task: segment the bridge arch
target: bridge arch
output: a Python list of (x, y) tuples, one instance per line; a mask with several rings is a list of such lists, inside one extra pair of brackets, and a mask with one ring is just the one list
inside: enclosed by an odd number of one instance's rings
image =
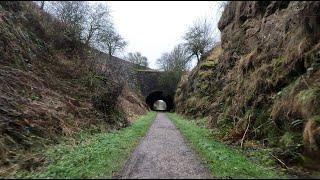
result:
[(146, 98), (146, 103), (150, 108), (152, 110), (157, 110), (155, 109), (154, 108), (154, 103), (159, 100), (163, 100), (166, 104), (166, 111), (169, 111), (173, 109), (174, 108), (174, 104), (173, 97), (172, 95), (167, 95), (169, 94), (163, 93), (165, 92), (160, 90), (158, 91), (154, 91), (148, 94)]

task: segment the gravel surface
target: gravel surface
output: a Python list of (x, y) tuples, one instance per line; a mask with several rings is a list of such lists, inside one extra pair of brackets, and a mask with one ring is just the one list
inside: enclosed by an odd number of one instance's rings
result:
[(201, 162), (199, 158), (195, 154), (187, 145), (180, 133), (177, 129), (164, 113), (158, 113), (154, 122), (151, 126), (146, 136), (141, 140), (140, 144), (133, 153), (126, 163), (122, 170), (115, 178), (124, 178), (126, 179), (131, 178), (135, 179), (140, 178), (186, 178), (211, 178), (210, 174), (206, 167)]

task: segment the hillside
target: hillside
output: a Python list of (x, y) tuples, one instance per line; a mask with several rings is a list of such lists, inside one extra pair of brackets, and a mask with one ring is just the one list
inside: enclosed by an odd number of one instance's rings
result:
[[(217, 3), (215, 8), (223, 4), (224, 9), (218, 25), (221, 35), (221, 41), (215, 44), (212, 25), (205, 18), (196, 20), (187, 30), (182, 39), (171, 51), (164, 52), (156, 62), (162, 70), (154, 70), (147, 67), (148, 59), (138, 51), (129, 53), (122, 59), (111, 55), (123, 52), (129, 41), (123, 38), (115, 27), (120, 21), (113, 22), (110, 6), (106, 3), (95, 3), (80, 1), (58, 1), (46, 4), (45, 11), (41, 10), (41, 2), (13, 1), (0, 2), (0, 178), (193, 178), (320, 178), (320, 25), (320, 1), (234, 1)], [(143, 52), (160, 49), (141, 38), (129, 39), (147, 45)], [(191, 72), (187, 71), (191, 57), (196, 57), (199, 63)], [(136, 18), (142, 22), (146, 22), (159, 12), (150, 12), (147, 18)], [(116, 15), (127, 17), (126, 21), (131, 22), (127, 10)], [(156, 22), (166, 30), (169, 22)], [(184, 6), (176, 11), (190, 20), (190, 16), (183, 15)], [(174, 31), (163, 31), (167, 37)], [(156, 108), (160, 101), (164, 108)], [(152, 8), (141, 4), (144, 10)], [(166, 4), (162, 8), (174, 6)], [(126, 27), (133, 33), (135, 29)], [(137, 25), (129, 22), (130, 27)], [(140, 31), (149, 30), (143, 27)]]
[[(138, 91), (134, 90), (127, 82), (118, 80), (112, 76), (106, 76), (103, 70), (103, 65), (98, 60), (96, 52), (75, 39), (68, 34), (68, 26), (58, 21), (48, 14), (42, 11), (33, 2), (0, 2), (0, 112), (0, 166), (1, 176), (20, 168), (29, 170), (35, 168), (45, 161), (41, 154), (36, 153), (36, 149), (58, 142), (61, 137), (70, 136), (81, 131), (100, 132), (127, 127), (135, 116), (145, 114), (148, 110)], [(107, 71), (112, 73), (114, 69), (110, 69), (107, 65)]]
[(221, 43), (216, 45), (207, 57), (203, 57), (201, 61), (191, 73), (183, 77), (175, 96), (176, 111), (186, 116), (199, 118), (206, 117), (209, 128), (219, 132), (221, 140), (229, 144), (251, 148), (262, 147), (272, 147), (275, 155), (289, 166), (300, 164), (319, 171), (320, 125), (320, 44), (319, 40), (320, 34), (320, 2), (300, 2), (296, 1), (282, 2), (267, 2), (231, 2), (227, 4), (219, 22), (219, 28), (221, 32)]

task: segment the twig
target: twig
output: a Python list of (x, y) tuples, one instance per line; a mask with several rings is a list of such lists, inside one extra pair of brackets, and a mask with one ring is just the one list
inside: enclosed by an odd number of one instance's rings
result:
[(285, 169), (289, 169), (287, 165), (282, 161), (271, 153), (271, 156), (275, 158), (277, 160), (283, 165), (287, 168)]
[(0, 175), (5, 175), (6, 173), (9, 174), (11, 173), (7, 171), (9, 171), (10, 170), (17, 167), (19, 164), (14, 164), (16, 165), (13, 165), (6, 169), (0, 170)]
[(304, 76), (302, 76), (302, 79), (309, 89), (309, 85), (306, 80)]
[(233, 125), (235, 126), (236, 122), (235, 123), (235, 118), (239, 120), (241, 120), (238, 116), (234, 115), (229, 115), (232, 117), (233, 121)]
[(246, 129), (243, 135), (241, 142), (241, 147), (242, 149), (244, 139), (247, 132), (249, 128), (250, 123), (251, 115), (249, 117), (249, 121)]

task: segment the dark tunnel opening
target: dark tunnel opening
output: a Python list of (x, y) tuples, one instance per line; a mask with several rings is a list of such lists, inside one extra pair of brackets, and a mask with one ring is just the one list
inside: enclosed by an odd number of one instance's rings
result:
[(173, 97), (171, 95), (167, 95), (161, 91), (156, 91), (151, 93), (147, 96), (146, 101), (147, 105), (149, 106), (151, 110), (156, 111), (160, 111), (156, 109), (154, 107), (155, 102), (159, 100), (163, 100), (166, 104), (166, 108), (165, 111), (171, 111), (174, 107)]

